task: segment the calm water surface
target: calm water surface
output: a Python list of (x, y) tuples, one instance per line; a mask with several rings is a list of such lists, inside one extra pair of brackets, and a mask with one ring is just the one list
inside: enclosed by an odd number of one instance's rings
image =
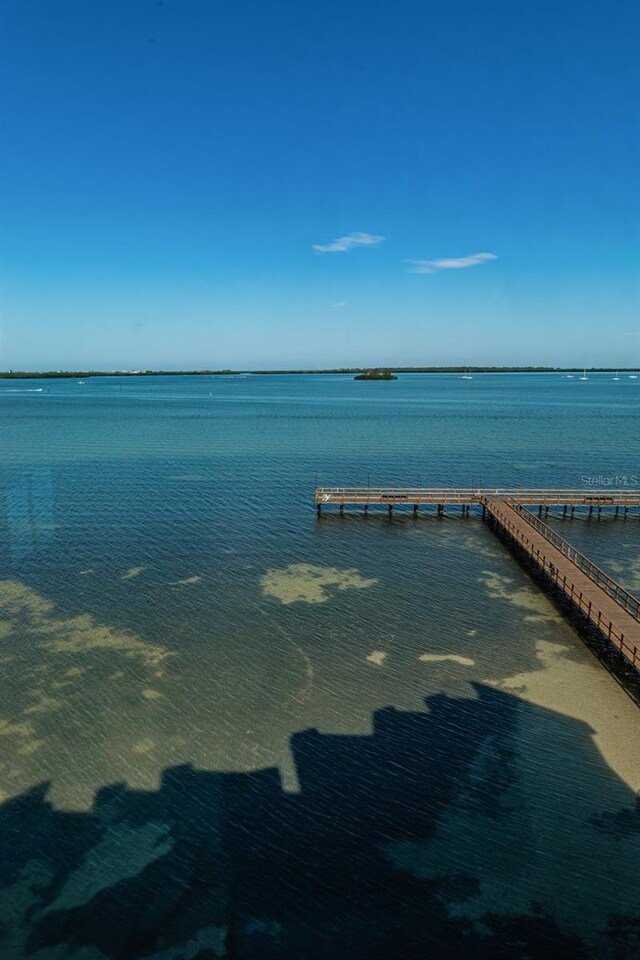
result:
[[(99, 378), (85, 381), (0, 381), (0, 568), (0, 843), (0, 959), (77, 960), (239, 957), (260, 959), (637, 957), (640, 943), (640, 712), (477, 516), (383, 513), (314, 516), (315, 483), (536, 486), (640, 485), (639, 382), (594, 375), (586, 382), (548, 375), (415, 376), (392, 383), (365, 383), (338, 376)], [(579, 518), (551, 522), (631, 589), (640, 589), (640, 521)]]

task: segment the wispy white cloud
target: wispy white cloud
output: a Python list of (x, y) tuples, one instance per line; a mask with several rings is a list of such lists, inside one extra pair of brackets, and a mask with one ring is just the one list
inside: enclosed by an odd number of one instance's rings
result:
[(334, 301), (336, 302), (331, 302), (329, 305), (331, 309), (338, 309), (343, 307), (346, 306), (346, 301)]
[(498, 259), (497, 255), (490, 253), (476, 253), (464, 257), (456, 258), (447, 258), (432, 260), (409, 259), (404, 261), (411, 265), (409, 272), (419, 274), (432, 274), (442, 270), (455, 269), (462, 269), (479, 265)]
[(312, 249), (317, 253), (345, 252), (356, 247), (367, 247), (379, 245), (385, 238), (382, 236), (378, 236), (363, 232), (355, 232), (350, 235), (338, 238), (331, 243), (326, 245), (318, 244), (313, 244)]

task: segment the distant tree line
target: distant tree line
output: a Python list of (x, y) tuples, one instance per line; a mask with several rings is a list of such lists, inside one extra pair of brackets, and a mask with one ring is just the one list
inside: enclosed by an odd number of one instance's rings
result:
[[(537, 366), (416, 366), (410, 367), (357, 368), (353, 367), (341, 368), (310, 369), (238, 370), (225, 369), (117, 371), (76, 371), (65, 370), (51, 371), (0, 371), (0, 379), (27, 379), (44, 378), (61, 379), (117, 376), (121, 377), (130, 376), (236, 376), (243, 373), (249, 373), (255, 375), (348, 374), (355, 375), (370, 374), (376, 371), (388, 373), (393, 377), (393, 373), (559, 373), (581, 373), (584, 368)], [(592, 373), (632, 372), (638, 368), (591, 367), (586, 370)]]

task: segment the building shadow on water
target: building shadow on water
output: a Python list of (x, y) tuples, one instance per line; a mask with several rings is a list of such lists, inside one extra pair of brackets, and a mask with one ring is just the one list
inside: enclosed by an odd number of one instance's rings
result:
[[(603, 820), (593, 828), (622, 846), (640, 838), (639, 815), (634, 795), (601, 760), (586, 724), (523, 702), (504, 692), (478, 684), (475, 698), (429, 697), (426, 712), (401, 712), (389, 707), (376, 712), (371, 736), (337, 736), (310, 730), (293, 735), (291, 742), (301, 792), (284, 793), (277, 768), (244, 773), (198, 771), (187, 765), (165, 770), (158, 791), (136, 791), (120, 783), (102, 788), (90, 813), (55, 811), (47, 801), (47, 784), (0, 805), (0, 939), (2, 960), (34, 957), (38, 960), (210, 960), (222, 956), (252, 960), (410, 960), (550, 958), (636, 957), (640, 937), (640, 909), (631, 917), (618, 904), (614, 864), (593, 866), (615, 878), (601, 894), (610, 905), (610, 922), (596, 952), (539, 900), (540, 883), (555, 883), (546, 862), (507, 874), (506, 883), (518, 886), (514, 903), (526, 902), (526, 909), (495, 905), (474, 922), (463, 906), (480, 895), (486, 879), (472, 856), (474, 824), (489, 824), (507, 847), (506, 860), (522, 858), (519, 849), (539, 849), (552, 842), (558, 824), (549, 823), (550, 837), (521, 809), (514, 741), (524, 724), (542, 740), (560, 745), (560, 767), (569, 756), (574, 766), (553, 797), (554, 773), (545, 781), (546, 751), (535, 758), (550, 819), (559, 809), (571, 816), (572, 789), (581, 794), (573, 830), (581, 832), (580, 805), (591, 790)], [(471, 836), (461, 836), (448, 862), (434, 869), (429, 846), (454, 811), (463, 809)], [(392, 850), (426, 851), (428, 870), (412, 869), (391, 854)], [(575, 884), (590, 884), (578, 865)]]

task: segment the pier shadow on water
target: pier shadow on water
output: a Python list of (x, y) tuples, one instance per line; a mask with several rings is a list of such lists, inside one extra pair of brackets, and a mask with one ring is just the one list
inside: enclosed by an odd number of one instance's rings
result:
[[(325, 735), (311, 729), (294, 735), (291, 741), (301, 791), (283, 793), (277, 768), (244, 773), (198, 771), (187, 765), (165, 770), (158, 791), (135, 791), (120, 783), (102, 788), (89, 813), (57, 811), (48, 803), (46, 783), (0, 806), (0, 955), (3, 960), (211, 960), (222, 956), (247, 960), (436, 960), (461, 957), (476, 960), (636, 958), (640, 941), (640, 886), (620, 898), (615, 862), (597, 863), (597, 847), (589, 851), (589, 829), (607, 835), (610, 849), (640, 848), (640, 815), (634, 794), (599, 757), (587, 725), (478, 684), (473, 698), (429, 697), (426, 712), (376, 711), (371, 736)], [(549, 771), (544, 747), (532, 760), (531, 776), (540, 784), (537, 811), (546, 810), (546, 818), (531, 815), (514, 744), (523, 726), (547, 743), (561, 744), (561, 768), (570, 756), (573, 767), (564, 776)], [(607, 919), (596, 934), (582, 935), (584, 900)], [(603, 817), (596, 825), (579, 821), (591, 790)], [(570, 829), (577, 833), (570, 850), (585, 852), (574, 862), (554, 845)], [(454, 839), (445, 860), (439, 838), (453, 829)], [(638, 908), (631, 916), (624, 906), (635, 899)]]

